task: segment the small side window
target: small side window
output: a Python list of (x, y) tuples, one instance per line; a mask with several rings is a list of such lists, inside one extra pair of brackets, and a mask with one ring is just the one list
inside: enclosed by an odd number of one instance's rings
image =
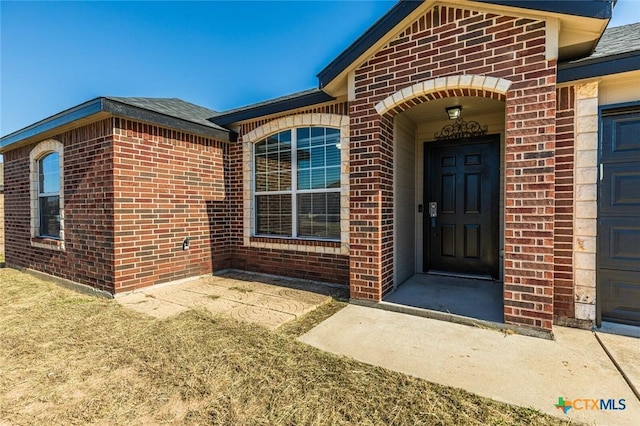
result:
[(60, 178), (59, 155), (57, 152), (48, 153), (38, 161), (38, 192), (39, 236), (46, 237), (60, 238), (61, 221), (60, 218)]
[(50, 139), (39, 143), (30, 151), (30, 212), (31, 246), (60, 251), (65, 251), (64, 214), (64, 145), (59, 141)]

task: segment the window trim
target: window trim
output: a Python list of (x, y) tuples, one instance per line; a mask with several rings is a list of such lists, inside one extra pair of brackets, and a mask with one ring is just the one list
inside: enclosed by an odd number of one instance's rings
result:
[[(41, 142), (32, 149), (30, 153), (30, 192), (31, 246), (61, 251), (65, 251), (64, 230), (64, 152), (63, 143), (52, 139)], [(59, 198), (60, 220), (60, 233), (59, 237), (43, 235), (40, 234), (40, 200), (42, 196), (50, 195), (52, 194), (40, 192), (40, 161), (50, 154), (54, 152), (58, 154), (59, 180), (59, 190), (57, 194)]]
[[(245, 134), (241, 134), (243, 166), (242, 178), (243, 204), (243, 242), (246, 247), (316, 253), (343, 255), (349, 255), (349, 214), (350, 210), (349, 201), (349, 142), (350, 130), (349, 126), (350, 118), (345, 115), (325, 113), (300, 113), (285, 116), (268, 121)], [(274, 237), (253, 235), (255, 210), (253, 193), (254, 187), (253, 160), (255, 143), (275, 133), (297, 127), (328, 127), (340, 129), (341, 158), (340, 163), (340, 240), (322, 240), (285, 237), (280, 236)]]
[[(342, 239), (340, 234), (336, 237), (325, 237), (298, 235), (299, 231), (298, 208), (298, 194), (314, 194), (341, 193), (341, 187), (335, 188), (298, 189), (298, 135), (296, 130), (306, 128), (317, 128), (338, 130), (340, 133), (340, 129), (334, 126), (326, 126), (320, 125), (310, 126), (302, 125), (299, 126), (283, 129), (264, 137), (253, 144), (254, 148), (252, 154), (252, 203), (257, 206), (257, 197), (261, 195), (290, 195), (291, 199), (291, 235), (267, 234), (258, 233), (258, 220), (257, 207), (254, 211), (252, 219), (252, 230), (251, 234), (253, 237), (276, 238), (299, 240), (338, 242)], [(287, 131), (291, 132), (291, 190), (267, 191), (257, 191), (256, 186), (257, 181), (256, 176), (255, 164), (256, 159), (255, 146), (259, 143), (265, 141), (267, 138)], [(341, 167), (341, 160), (337, 166)], [(342, 175), (340, 179), (342, 184)]]
[[(60, 239), (59, 235), (44, 234), (42, 228), (42, 202), (43, 198), (56, 197), (58, 198), (58, 204), (60, 197), (60, 183), (58, 177), (58, 190), (53, 192), (44, 192), (42, 185), (44, 180), (43, 177), (44, 172), (42, 168), (43, 162), (46, 158), (54, 154), (58, 156), (57, 161), (59, 169), (60, 157), (56, 151), (52, 151), (44, 154), (37, 160), (38, 176), (38, 210), (39, 208), (38, 216), (39, 220), (38, 227), (38, 237), (43, 238)], [(58, 175), (59, 177), (59, 170)]]

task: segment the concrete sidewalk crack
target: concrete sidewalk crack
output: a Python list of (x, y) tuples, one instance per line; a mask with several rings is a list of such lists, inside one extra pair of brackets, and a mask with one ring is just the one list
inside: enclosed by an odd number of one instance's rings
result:
[(604, 343), (599, 337), (597, 332), (593, 331), (594, 336), (606, 354), (614, 365), (636, 397), (639, 402), (640, 400), (640, 393), (633, 383), (624, 371), (611, 353), (607, 348)]

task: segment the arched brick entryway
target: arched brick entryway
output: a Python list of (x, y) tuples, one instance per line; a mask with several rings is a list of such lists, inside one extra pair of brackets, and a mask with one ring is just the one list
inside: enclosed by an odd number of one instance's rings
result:
[[(506, 322), (550, 329), (552, 325), (553, 297), (554, 136), (555, 126), (553, 111), (555, 104), (555, 92), (546, 87), (529, 88), (520, 83), (501, 78), (469, 75), (460, 75), (427, 80), (395, 91), (373, 105), (378, 116), (376, 120), (383, 165), (386, 152), (393, 156), (393, 117), (425, 102), (454, 97), (479, 97), (504, 101), (505, 105), (504, 235), (504, 313)], [(387, 219), (393, 207), (393, 175), (380, 172), (382, 187), (389, 187), (391, 192), (381, 191), (372, 194), (378, 206), (369, 204), (380, 216), (382, 226), (375, 245), (369, 247), (369, 253), (380, 250), (379, 274), (366, 277), (379, 279), (379, 293), (373, 299), (380, 299), (393, 288), (393, 222)], [(549, 109), (540, 110), (540, 103)]]

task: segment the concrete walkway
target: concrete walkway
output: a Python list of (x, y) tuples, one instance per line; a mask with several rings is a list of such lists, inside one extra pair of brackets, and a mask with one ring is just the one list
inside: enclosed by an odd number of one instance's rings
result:
[(228, 315), (238, 320), (260, 324), (272, 330), (283, 324), (299, 317), (330, 300), (331, 296), (344, 296), (347, 290), (304, 281), (234, 271), (220, 275), (203, 277), (170, 284), (145, 288), (115, 298), (119, 303), (134, 310), (159, 318), (165, 318), (197, 307), (206, 309), (213, 313)]
[[(626, 331), (639, 337), (632, 337), (560, 327), (554, 327), (555, 341), (507, 333), (355, 305), (349, 305), (300, 338), (304, 342), (321, 349), (441, 384), (465, 389), (471, 392), (505, 402), (534, 408), (553, 415), (598, 425), (640, 425), (640, 403), (632, 389), (640, 390), (640, 334), (634, 326)], [(233, 271), (221, 275), (204, 277), (139, 290), (117, 297), (118, 302), (134, 310), (160, 318), (165, 318), (196, 307), (274, 329), (309, 312), (332, 297), (345, 298), (347, 290), (298, 280)], [(625, 410), (584, 410), (582, 399), (613, 399), (620, 408), (619, 400), (624, 400)], [(577, 404), (565, 414), (555, 407), (559, 397)]]
[(425, 274), (415, 274), (401, 285), (394, 291), (384, 298), (384, 302), (454, 314), (475, 319), (500, 323), (503, 323), (503, 285), (489, 280), (483, 280), (435, 275)]
[[(640, 425), (640, 403), (628, 384), (604, 350), (593, 332), (563, 327), (554, 327), (555, 341), (484, 329), (355, 305), (349, 305), (300, 338), (304, 342), (321, 349), (441, 384), (465, 389), (471, 392), (505, 402), (533, 408), (554, 415), (592, 424), (605, 425)], [(598, 333), (620, 366), (635, 383), (636, 389), (640, 387), (640, 339)], [(586, 410), (581, 399), (614, 399), (620, 408), (619, 400), (624, 399), (625, 410)], [(559, 397), (576, 404), (566, 415), (556, 407)]]

